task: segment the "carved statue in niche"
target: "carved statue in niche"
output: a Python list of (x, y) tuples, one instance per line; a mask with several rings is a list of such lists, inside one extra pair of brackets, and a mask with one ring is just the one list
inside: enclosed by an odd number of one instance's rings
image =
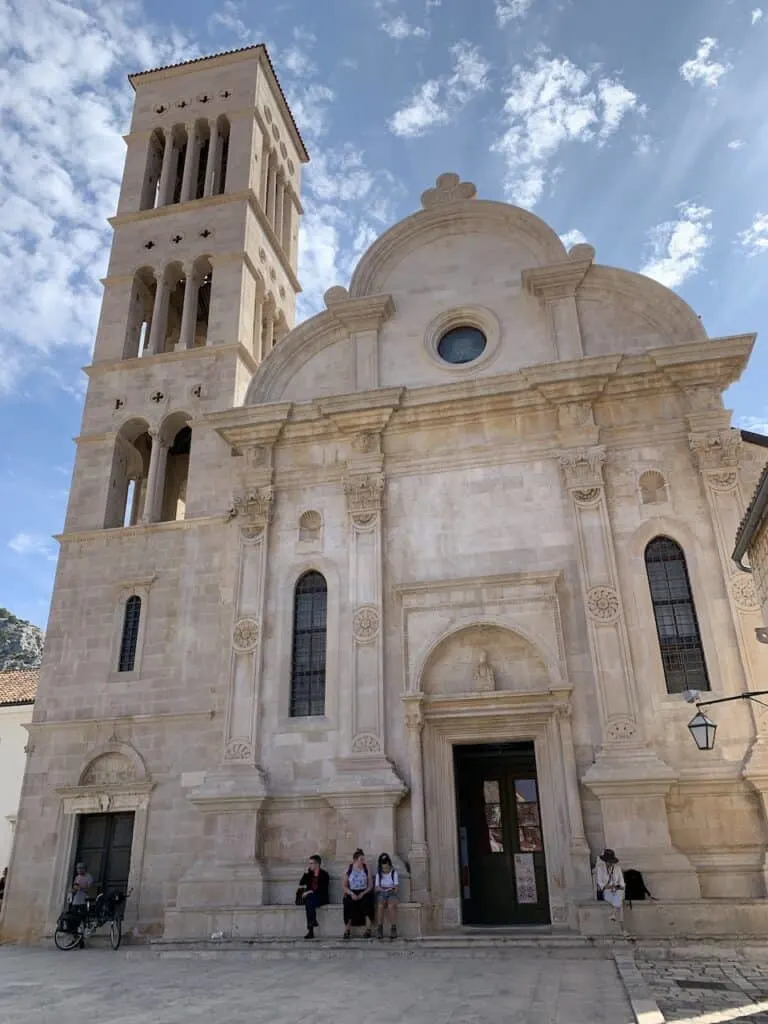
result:
[(496, 688), (495, 673), (488, 660), (488, 656), (486, 651), (481, 651), (473, 673), (473, 677), (476, 691), (481, 692), (493, 692)]

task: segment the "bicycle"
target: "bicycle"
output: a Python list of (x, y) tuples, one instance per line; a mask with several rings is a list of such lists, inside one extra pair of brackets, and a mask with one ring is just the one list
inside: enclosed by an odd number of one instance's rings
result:
[(77, 905), (70, 903), (59, 917), (54, 934), (54, 942), (57, 949), (65, 951), (76, 948), (85, 949), (85, 942), (95, 931), (108, 923), (111, 948), (116, 951), (120, 947), (122, 936), (122, 924), (126, 900), (131, 891), (127, 893), (112, 893), (108, 895), (100, 893), (92, 900), (87, 900), (85, 904)]

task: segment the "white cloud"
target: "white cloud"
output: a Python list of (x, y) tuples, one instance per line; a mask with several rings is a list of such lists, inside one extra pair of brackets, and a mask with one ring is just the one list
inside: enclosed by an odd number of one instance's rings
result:
[(8, 547), (17, 554), (23, 556), (31, 555), (36, 556), (43, 556), (55, 561), (50, 538), (43, 536), (21, 532), (15, 535), (8, 543)]
[(650, 134), (633, 135), (632, 140), (635, 146), (634, 153), (640, 156), (646, 156), (655, 151), (655, 146), (653, 138)]
[(396, 135), (407, 137), (420, 136), (430, 128), (450, 122), (474, 96), (487, 89), (490, 66), (475, 45), (463, 41), (450, 48), (454, 63), (451, 74), (428, 80), (420, 85), (408, 103), (394, 114), (388, 121), (389, 128)]
[(757, 213), (750, 227), (738, 234), (738, 240), (749, 256), (759, 255), (768, 253), (768, 214)]
[(502, 154), (507, 166), (504, 186), (507, 199), (531, 207), (541, 198), (548, 176), (551, 180), (555, 173), (548, 168), (561, 146), (572, 141), (603, 143), (616, 131), (627, 114), (637, 107), (637, 96), (615, 78), (596, 77), (598, 70), (584, 71), (566, 58), (549, 58), (539, 53), (530, 67), (515, 66), (507, 93), (503, 115), (507, 128), (492, 146), (492, 151)]
[(392, 217), (392, 198), (398, 187), (388, 173), (369, 169), (363, 152), (353, 145), (335, 140), (333, 145), (325, 143), (333, 111), (334, 92), (317, 79), (319, 72), (311, 54), (315, 39), (304, 32), (295, 37), (304, 50), (305, 60), (302, 66), (279, 64), (281, 80), (294, 115), (311, 153), (311, 159), (303, 175), (302, 201), (305, 209), (299, 242), (299, 275), (303, 288), (297, 304), (298, 319), (302, 319), (324, 309), (323, 294), (333, 284), (346, 284), (358, 258)]
[(693, 85), (700, 81), (707, 87), (716, 87), (720, 78), (731, 70), (731, 65), (722, 63), (718, 61), (709, 59), (717, 44), (717, 39), (710, 37), (703, 37), (698, 46), (695, 57), (686, 61), (680, 66), (679, 71), (684, 80)]
[(423, 27), (412, 25), (404, 15), (398, 15), (381, 23), (379, 28), (392, 38), (398, 40), (402, 40), (411, 37), (426, 37), (428, 33)]
[(241, 16), (243, 12), (240, 4), (232, 0), (224, 0), (221, 9), (216, 11), (208, 20), (208, 30), (212, 33), (218, 29), (222, 29), (231, 32), (243, 45), (253, 38), (253, 32), (248, 27)]
[(761, 416), (743, 416), (738, 418), (736, 425), (741, 429), (768, 435), (768, 408), (766, 408)]
[(494, 0), (496, 17), (499, 24), (502, 27), (512, 20), (525, 17), (533, 3), (533, 0)]
[(586, 238), (580, 230), (576, 229), (572, 229), (567, 232), (559, 236), (567, 251), (576, 244), (582, 244), (587, 242)]
[(128, 127), (133, 96), (124, 73), (170, 63), (198, 54), (187, 40), (168, 29), (164, 36), (155, 30), (142, 7), (130, 0), (114, 5), (92, 0), (64, 4), (41, 0), (5, 0), (0, 27), (0, 107), (3, 123), (3, 146), (0, 152), (0, 267), (0, 303), (3, 309), (3, 330), (0, 336), (0, 389), (9, 389), (45, 355), (60, 346), (90, 347), (93, 340), (102, 292), (98, 279), (106, 267), (111, 235), (105, 219), (114, 213), (125, 153), (121, 135)]
[(670, 288), (677, 288), (689, 277), (700, 269), (705, 253), (711, 243), (712, 222), (710, 209), (690, 202), (678, 203), (679, 218), (656, 225), (648, 232), (651, 249), (650, 257), (640, 269), (641, 273)]
[(727, 145), (730, 150), (737, 150), (742, 149), (745, 145), (744, 140), (738, 139), (730, 140)]
[(751, 13), (751, 24), (754, 25), (761, 21), (763, 18), (764, 14), (763, 10), (759, 8), (754, 8)]

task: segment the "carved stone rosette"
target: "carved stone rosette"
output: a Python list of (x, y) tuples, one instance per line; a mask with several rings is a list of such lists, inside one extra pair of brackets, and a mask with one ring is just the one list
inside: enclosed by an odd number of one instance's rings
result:
[(367, 605), (360, 608), (354, 613), (353, 620), (353, 635), (356, 643), (361, 644), (369, 643), (375, 640), (378, 635), (380, 626), (380, 616), (376, 607)]
[(734, 604), (740, 609), (746, 611), (759, 611), (760, 606), (753, 578), (750, 574), (739, 573), (731, 576), (729, 584), (730, 591)]
[(617, 592), (613, 587), (603, 586), (595, 586), (588, 591), (587, 598), (587, 609), (591, 618), (597, 622), (608, 623), (614, 622), (619, 616), (621, 610)]
[(259, 643), (260, 635), (260, 625), (258, 621), (252, 618), (240, 618), (235, 624), (232, 639), (234, 650), (242, 652), (248, 652), (254, 650)]

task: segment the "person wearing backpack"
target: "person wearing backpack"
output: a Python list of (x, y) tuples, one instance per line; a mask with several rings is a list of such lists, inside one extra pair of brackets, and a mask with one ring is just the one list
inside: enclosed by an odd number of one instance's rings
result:
[(395, 940), (397, 936), (397, 913), (399, 876), (387, 852), (379, 855), (374, 887), (376, 899), (377, 935), (378, 939), (383, 939), (384, 917), (387, 916), (390, 926), (390, 940)]
[(598, 858), (595, 877), (597, 896), (597, 900), (604, 900), (611, 907), (609, 920), (613, 922), (618, 921), (623, 923), (623, 907), (625, 891), (625, 884), (622, 870), (615, 852), (607, 847)]
[(374, 913), (373, 904), (373, 880), (370, 875), (363, 850), (358, 848), (354, 853), (352, 862), (347, 869), (342, 879), (343, 889), (344, 940), (350, 940), (352, 927), (365, 926), (364, 938), (371, 938)]

